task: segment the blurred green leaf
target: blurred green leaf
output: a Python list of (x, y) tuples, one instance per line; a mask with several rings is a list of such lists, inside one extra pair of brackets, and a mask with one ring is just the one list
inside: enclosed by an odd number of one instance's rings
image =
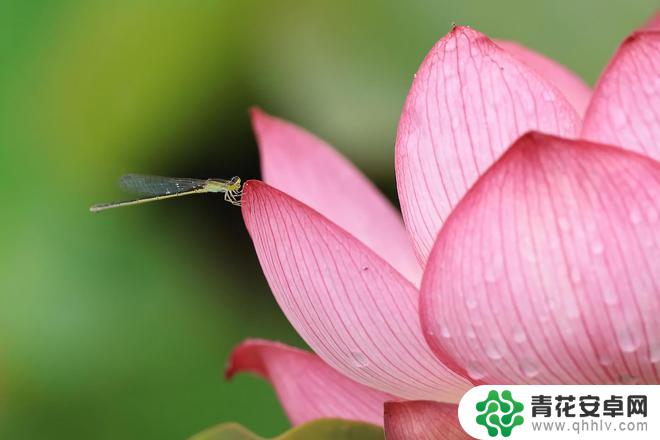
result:
[[(273, 440), (382, 440), (384, 436), (383, 429), (372, 424), (336, 419), (319, 419), (298, 426), (274, 438)], [(264, 438), (256, 435), (239, 424), (233, 423), (226, 423), (210, 429), (194, 436), (189, 440), (264, 440)]]

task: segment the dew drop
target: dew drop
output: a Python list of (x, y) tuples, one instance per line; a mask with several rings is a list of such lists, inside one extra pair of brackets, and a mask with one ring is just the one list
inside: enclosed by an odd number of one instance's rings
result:
[(638, 377), (629, 375), (623, 375), (619, 376), (617, 381), (619, 384), (626, 385), (636, 385), (640, 384), (640, 380)]
[(524, 328), (520, 327), (516, 327), (514, 330), (513, 335), (513, 339), (515, 343), (521, 344), (527, 340), (527, 336), (525, 331)]
[(570, 276), (571, 280), (574, 284), (578, 284), (580, 283), (582, 279), (580, 271), (576, 268), (572, 268), (570, 272)]
[(654, 223), (658, 220), (659, 216), (659, 215), (658, 211), (654, 208), (655, 207), (649, 206), (646, 211), (647, 218), (649, 223)]
[(632, 209), (629, 216), (630, 217), (630, 221), (634, 224), (639, 224), (642, 220), (642, 216), (639, 210), (635, 209)]
[(451, 338), (451, 334), (448, 328), (449, 327), (443, 326), (441, 328), (441, 335), (442, 337), (447, 339)]
[(655, 363), (660, 363), (660, 341), (659, 341), (652, 343), (650, 347), (650, 362)]
[(617, 336), (620, 348), (623, 352), (627, 353), (631, 353), (635, 351), (639, 348), (639, 343), (632, 333), (627, 329), (623, 329), (618, 332)]
[(615, 290), (612, 287), (606, 286), (602, 292), (603, 300), (607, 305), (617, 305), (618, 303), (618, 297)]
[(555, 99), (554, 94), (552, 93), (548, 90), (544, 90), (542, 96), (545, 101), (550, 102), (554, 101)]
[[(573, 319), (580, 317), (580, 310), (578, 305), (574, 297), (570, 296), (565, 299), (564, 304), (565, 312), (567, 317)], [(567, 326), (567, 330), (573, 330), (572, 326)]]
[(609, 352), (605, 352), (603, 353), (599, 353), (598, 356), (598, 360), (601, 366), (607, 367), (613, 364), (613, 360)]
[(529, 237), (525, 237), (521, 244), (521, 252), (525, 259), (531, 262), (536, 262), (536, 250), (533, 245), (532, 239)]
[(466, 335), (468, 339), (476, 339), (476, 335), (473, 329), (474, 328), (469, 327), (466, 332)]
[(367, 367), (369, 363), (367, 358), (364, 354), (360, 352), (355, 351), (350, 353), (351, 355), (351, 361), (354, 367), (358, 368), (362, 368)]
[(612, 106), (610, 109), (610, 114), (613, 122), (616, 128), (619, 128), (625, 126), (627, 122), (627, 118), (623, 110), (616, 106)]
[(471, 378), (475, 380), (479, 380), (483, 379), (486, 375), (483, 367), (480, 362), (474, 361), (470, 361), (467, 365), (466, 371)]
[(568, 231), (570, 228), (570, 224), (567, 218), (565, 217), (559, 217), (557, 220), (559, 228), (563, 231)]
[(473, 296), (472, 296), (465, 298), (465, 303), (467, 308), (471, 310), (472, 310), (476, 309), (478, 304), (476, 300)]
[(537, 377), (540, 373), (539, 368), (535, 361), (529, 358), (521, 359), (520, 366), (523, 372), (526, 377), (531, 379)]
[(496, 271), (494, 267), (490, 266), (485, 269), (484, 276), (484, 280), (488, 283), (495, 283), (497, 280), (499, 276), (498, 272)]
[(448, 39), (444, 47), (445, 51), (454, 51), (456, 48), (456, 40), (453, 38), (449, 38), (451, 39)]
[(603, 254), (604, 250), (604, 246), (602, 242), (598, 240), (592, 243), (591, 249), (594, 255), (599, 255)]
[(495, 339), (493, 339), (487, 344), (485, 348), (485, 352), (488, 358), (495, 360), (502, 359), (503, 355), (500, 346), (504, 344)]

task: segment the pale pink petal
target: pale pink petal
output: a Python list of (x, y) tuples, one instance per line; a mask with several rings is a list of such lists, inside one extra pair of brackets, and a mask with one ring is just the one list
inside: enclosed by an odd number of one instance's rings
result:
[(468, 440), (472, 438), (464, 432), (459, 423), (458, 416), (458, 409), (456, 405), (427, 401), (408, 401), (404, 402), (386, 402), (385, 407), (385, 435), (387, 440), (436, 440), (440, 439), (447, 440)]
[(479, 32), (466, 27), (456, 27), (432, 49), (420, 67), (407, 98), (398, 128), (396, 147), (396, 170), (398, 191), (407, 228), (413, 237), (418, 253), (425, 262), (441, 226), (455, 205), (483, 172), (523, 133), (532, 129), (571, 137), (577, 135), (581, 119), (561, 93), (526, 65), (516, 59)]
[(325, 142), (304, 130), (288, 122), (271, 116), (256, 108), (252, 112), (252, 120), (260, 150), (262, 175), (265, 182), (310, 206), (355, 236), (391, 264), (407, 278), (417, 284), (421, 278), (421, 269), (400, 215), (371, 182), (347, 160)]
[(456, 401), (469, 384), (440, 364), (424, 341), (420, 327), (418, 309), (418, 290), (386, 262), (352, 236), (306, 205), (260, 181), (250, 181), (245, 185), (242, 201), (243, 216), (265, 275), (278, 302), (288, 319), (313, 350), (330, 365), (358, 382), (403, 398)]
[(297, 425), (318, 418), (339, 418), (369, 422), (378, 425), (383, 426), (383, 406), (385, 401), (392, 400), (392, 396), (364, 386), (353, 381), (330, 367), (317, 356), (309, 352), (275, 342), (255, 339), (245, 341), (235, 348), (231, 355), (226, 372), (227, 379), (240, 372), (252, 372), (269, 381), (273, 386), (284, 409), (293, 425)]
[(497, 40), (497, 44), (533, 69), (539, 75), (562, 92), (565, 97), (572, 105), (579, 115), (583, 115), (589, 103), (591, 96), (591, 90), (579, 76), (565, 67), (553, 60), (518, 43), (511, 41)]
[(660, 361), (660, 162), (617, 148), (532, 133), (521, 138), (470, 190), (442, 228), (428, 263), (422, 285), (421, 302), (422, 325), (427, 339), (440, 358), (455, 358), (449, 365), (478, 381), (490, 383), (659, 383)]
[(582, 138), (618, 146), (645, 154), (656, 159), (660, 159), (660, 31), (640, 31), (627, 38), (621, 46), (597, 83), (592, 100), (585, 116)]

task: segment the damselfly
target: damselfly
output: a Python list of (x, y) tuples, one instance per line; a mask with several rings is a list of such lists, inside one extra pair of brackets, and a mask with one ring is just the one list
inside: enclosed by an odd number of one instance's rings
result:
[(242, 194), (241, 186), (242, 182), (238, 176), (229, 180), (219, 179), (206, 179), (176, 178), (135, 174), (127, 174), (120, 178), (119, 183), (122, 188), (129, 192), (142, 196), (138, 199), (93, 205), (89, 210), (95, 212), (118, 207), (127, 206), (193, 194), (210, 193), (224, 193), (224, 200), (240, 207), (240, 198)]

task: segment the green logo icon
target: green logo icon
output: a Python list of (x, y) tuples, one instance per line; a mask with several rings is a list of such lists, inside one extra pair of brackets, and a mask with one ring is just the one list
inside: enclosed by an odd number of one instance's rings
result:
[(524, 420), (523, 416), (519, 414), (523, 411), (524, 405), (514, 400), (509, 390), (503, 390), (500, 395), (497, 391), (491, 390), (488, 395), (486, 400), (477, 403), (476, 408), (479, 414), (476, 418), (476, 422), (486, 428), (490, 437), (495, 437), (499, 435), (503, 437), (509, 437), (514, 427), (523, 424)]

